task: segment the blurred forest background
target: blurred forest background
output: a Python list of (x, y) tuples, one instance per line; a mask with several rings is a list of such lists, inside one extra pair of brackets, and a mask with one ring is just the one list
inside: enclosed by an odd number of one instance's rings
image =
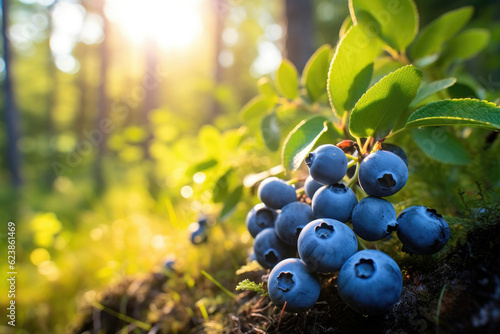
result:
[[(256, 201), (251, 198), (222, 219), (224, 225), (211, 236), (217, 243), (207, 253), (190, 245), (188, 227), (201, 213), (218, 216), (227, 194), (241, 186), (244, 176), (266, 170), (281, 163), (279, 151), (271, 152), (242, 122), (239, 109), (257, 93), (257, 80), (262, 77), (270, 78), (285, 56), (301, 71), (308, 58), (322, 44), (336, 45), (340, 26), (348, 13), (347, 0), (182, 0), (2, 0), (2, 49), (0, 61), (1, 111), (0, 152), (0, 193), (2, 225), (14, 220), (17, 229), (18, 325), (28, 332), (61, 332), (76, 316), (82, 304), (92, 302), (100, 289), (125, 277), (161, 269), (166, 258), (176, 258), (176, 266), (186, 272), (186, 279), (199, 277), (201, 268), (217, 273), (221, 266), (229, 266), (232, 271), (243, 264), (250, 238), (244, 231), (244, 216)], [(456, 1), (416, 0), (422, 27), (446, 11), (466, 5), (474, 5), (475, 12), (471, 25), (490, 29), (491, 39), (486, 51), (465, 65), (485, 90), (498, 91), (500, 87), (500, 5), (496, 0)], [(437, 206), (450, 214), (456, 201), (442, 196)], [(6, 226), (0, 233), (2, 250), (6, 249)], [(7, 305), (7, 295), (2, 288), (0, 305)], [(206, 254), (215, 254), (223, 264), (214, 262)], [(0, 271), (6, 272), (6, 261), (1, 260)], [(222, 186), (216, 181), (225, 178)]]

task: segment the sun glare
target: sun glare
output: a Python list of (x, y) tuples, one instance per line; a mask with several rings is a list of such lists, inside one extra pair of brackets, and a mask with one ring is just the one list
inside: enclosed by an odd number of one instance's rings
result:
[(188, 46), (194, 42), (202, 30), (202, 24), (200, 16), (200, 0), (107, 0), (105, 10), (106, 14), (110, 21), (116, 23), (122, 29), (123, 33), (133, 44), (140, 44), (150, 39), (155, 41), (161, 47), (165, 49), (179, 48), (183, 48)]

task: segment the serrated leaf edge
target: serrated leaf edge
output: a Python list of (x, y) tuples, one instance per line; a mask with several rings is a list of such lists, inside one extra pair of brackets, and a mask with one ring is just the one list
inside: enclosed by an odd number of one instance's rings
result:
[[(500, 107), (494, 103), (486, 100), (482, 100), (469, 98), (465, 98), (461, 99), (453, 99), (443, 100), (431, 102), (425, 105), (418, 109), (410, 115), (406, 123), (405, 128), (408, 129), (422, 127), (433, 126), (437, 125), (419, 125), (407, 126), (411, 123), (415, 123), (422, 120), (443, 119), (447, 119), (466, 120), (490, 125), (492, 129), (493, 128), (500, 129), (500, 127), (489, 122), (483, 121), (479, 121), (471, 118), (455, 117), (431, 117), (419, 118), (413, 121), (410, 120), (415, 113), (420, 109), (428, 106), (431, 104), (438, 103), (444, 101), (472, 101), (481, 102), (492, 107), (500, 110)], [(451, 123), (449, 124), (441, 124), (444, 125), (460, 125), (455, 123)]]

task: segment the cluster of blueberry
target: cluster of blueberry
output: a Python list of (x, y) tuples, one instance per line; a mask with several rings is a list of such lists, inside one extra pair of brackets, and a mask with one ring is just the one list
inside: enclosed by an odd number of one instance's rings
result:
[[(356, 311), (365, 315), (381, 313), (389, 310), (399, 300), (403, 286), (401, 270), (395, 261), (388, 255), (378, 250), (363, 250), (358, 252), (358, 241), (356, 235), (368, 242), (390, 237), (395, 230), (403, 246), (403, 251), (416, 254), (432, 254), (440, 250), (450, 238), (450, 229), (445, 220), (434, 210), (421, 206), (411, 206), (397, 216), (393, 205), (382, 197), (393, 195), (406, 185), (408, 177), (407, 159), (402, 149), (394, 145), (385, 145), (365, 156), (359, 164), (357, 173), (359, 185), (368, 196), (358, 202), (355, 192), (342, 181), (350, 165), (347, 156), (341, 148), (330, 144), (320, 146), (306, 157), (306, 163), (310, 174), (304, 184), (304, 192), (312, 200), (311, 205), (297, 200), (296, 188), (275, 176), (262, 180), (257, 193), (262, 203), (257, 204), (247, 215), (246, 225), (254, 240), (254, 257), (264, 268), (271, 269), (268, 280), (269, 296), (273, 302), (291, 312), (304, 312), (316, 303), (320, 293), (320, 283), (318, 273), (338, 272), (337, 288), (340, 296), (345, 303)], [(352, 223), (352, 230), (347, 224)]]

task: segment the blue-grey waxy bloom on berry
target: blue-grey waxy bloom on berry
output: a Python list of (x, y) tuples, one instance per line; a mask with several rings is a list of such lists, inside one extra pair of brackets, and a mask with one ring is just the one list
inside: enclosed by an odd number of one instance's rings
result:
[(276, 220), (275, 225), (275, 232), (280, 239), (287, 244), (293, 246), (297, 246), (297, 239), (302, 229), (310, 222), (316, 219), (311, 208), (308, 204), (301, 202), (292, 202), (283, 207)]
[(267, 206), (271, 208), (276, 210), (280, 209), (287, 204), (293, 202), (297, 201), (297, 197), (295, 188), (291, 185), (289, 185), (284, 181), (276, 177), (269, 177), (261, 182), (258, 189), (258, 196), (263, 203)]
[(279, 239), (276, 234), (274, 228), (266, 228), (257, 235), (254, 242), (254, 246), (253, 246), (256, 259), (259, 264), (266, 269), (271, 269), (279, 262), (287, 258), (295, 257), (296, 253), (295, 247), (289, 246)]
[(306, 157), (305, 161), (309, 169), (310, 174), (314, 180), (324, 185), (330, 185), (338, 183), (345, 175), (347, 171), (347, 166), (348, 162), (345, 153), (335, 145), (327, 144), (318, 147)]
[(389, 311), (399, 299), (401, 295), (403, 285), (403, 281), (401, 271), (398, 265), (391, 257), (380, 251), (374, 250), (362, 250), (351, 257), (344, 263), (338, 275), (337, 283), (337, 287), (340, 297), (346, 304), (357, 312), (366, 315), (371, 315), (383, 313)]
[(274, 227), (275, 221), (278, 214), (277, 211), (268, 207), (264, 203), (259, 203), (252, 208), (248, 213), (246, 219), (246, 226), (249, 232), (254, 239), (260, 231), (266, 228)]
[(325, 273), (338, 271), (349, 257), (356, 253), (358, 246), (357, 238), (353, 231), (345, 224), (339, 221), (332, 219), (318, 219), (307, 224), (299, 235), (298, 244), (298, 248), (299, 256), (310, 269), (319, 272)]
[(291, 258), (282, 261), (275, 266), (269, 275), (268, 284), (269, 297), (274, 304), (281, 308), (286, 303), (285, 310), (289, 312), (303, 312), (308, 310), (315, 304), (319, 297), (320, 293), (320, 282), (317, 274), (309, 269), (300, 259), (295, 258)]
[(424, 206), (412, 206), (402, 211), (397, 218), (398, 226), (397, 235), (403, 245), (403, 251), (414, 254), (429, 255), (433, 254), (441, 250), (450, 238), (450, 229), (446, 221), (434, 209), (430, 209)]
[(306, 179), (304, 185), (304, 189), (307, 196), (308, 197), (311, 199), (312, 199), (316, 191), (324, 185), (322, 184), (321, 184), (316, 181), (309, 175)]
[(355, 194), (351, 188), (347, 187), (343, 184), (337, 184), (329, 186), (325, 186), (319, 189), (315, 194), (312, 200), (312, 208), (314, 215), (318, 218), (329, 218), (338, 220), (345, 223), (351, 218), (351, 213), (358, 202)]
[(381, 198), (375, 197), (366, 197), (357, 204), (352, 213), (352, 219), (351, 217), (354, 232), (361, 238), (368, 241), (374, 241), (390, 237), (392, 231), (396, 230), (397, 226), (396, 217), (397, 219), (396, 211), (391, 203)]
[(408, 169), (402, 158), (391, 152), (382, 150), (378, 150), (368, 155), (361, 163), (359, 167), (359, 184), (368, 195), (378, 197), (384, 197), (393, 195), (403, 188), (407, 181), (408, 177)]

